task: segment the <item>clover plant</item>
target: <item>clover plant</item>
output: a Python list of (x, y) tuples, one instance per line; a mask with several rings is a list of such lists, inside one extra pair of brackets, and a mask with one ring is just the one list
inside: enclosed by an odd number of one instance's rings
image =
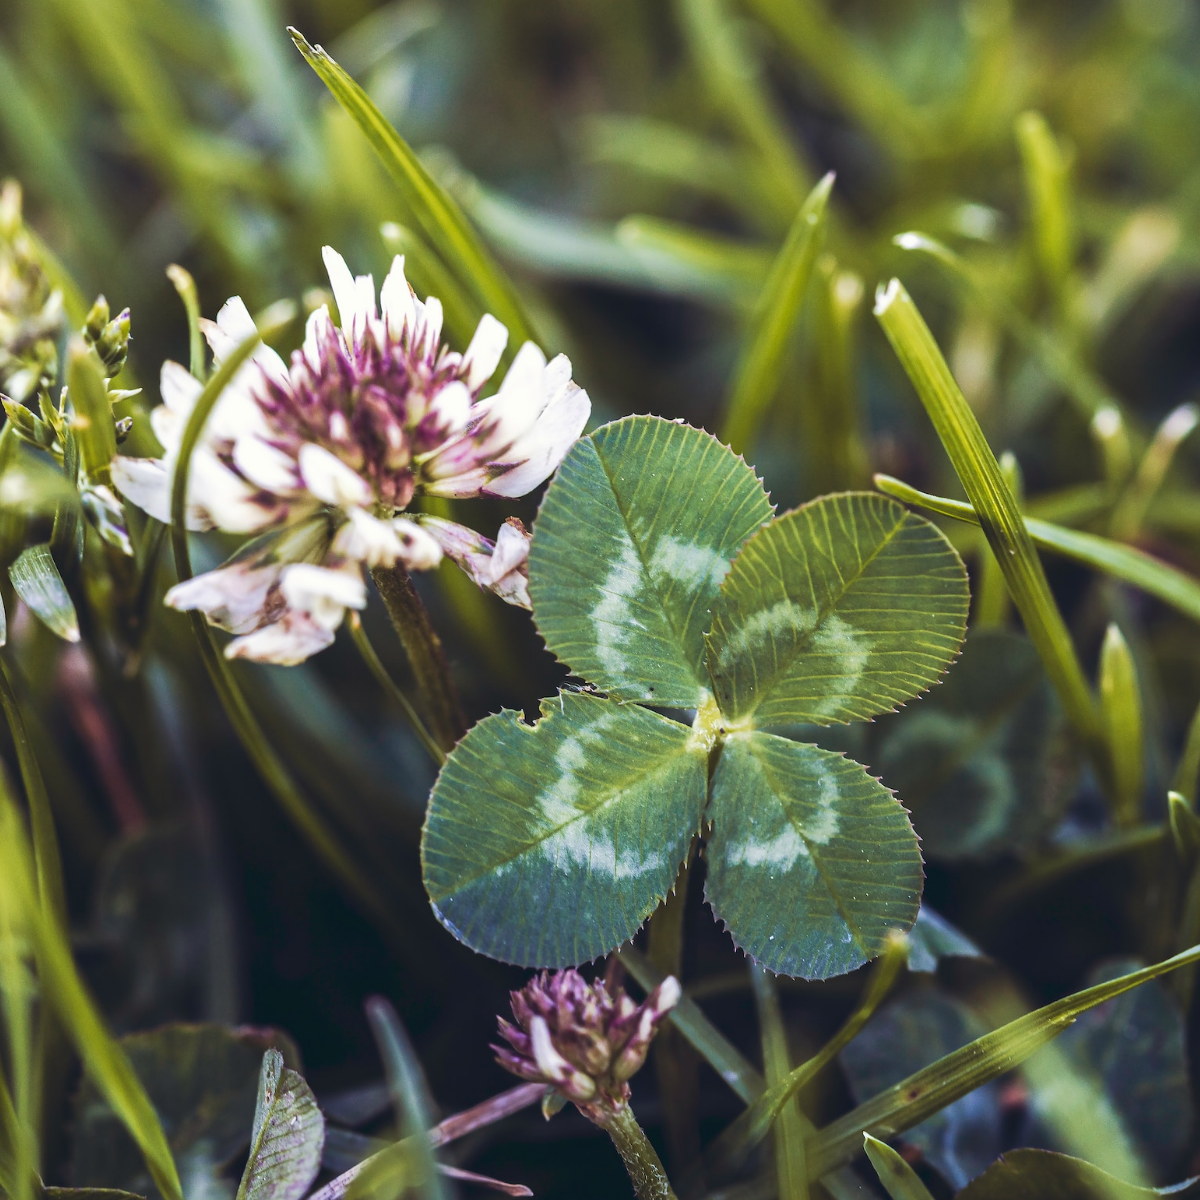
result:
[(628, 941), (670, 891), (696, 837), (705, 835), (708, 901), (741, 949), (774, 972), (821, 979), (853, 969), (880, 952), (890, 930), (913, 926), (924, 878), (918, 841), (901, 801), (856, 761), (786, 736), (793, 726), (867, 720), (902, 705), (938, 681), (963, 642), (969, 597), (965, 569), (954, 549), (932, 524), (877, 493), (837, 493), (778, 516), (753, 470), (706, 432), (650, 416), (609, 423), (575, 445), (546, 494), (534, 530), (529, 567), (534, 620), (549, 649), (584, 683), (543, 702), (536, 725), (509, 709), (481, 720), (456, 747), (437, 779), (424, 832), (423, 859), (426, 887), (441, 921), (468, 946), (494, 957), (528, 966), (562, 967), (595, 958)]

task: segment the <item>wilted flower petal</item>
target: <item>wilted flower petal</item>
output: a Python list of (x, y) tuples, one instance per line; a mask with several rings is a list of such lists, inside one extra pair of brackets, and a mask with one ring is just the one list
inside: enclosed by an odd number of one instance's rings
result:
[(528, 560), (530, 536), (518, 519), (510, 517), (501, 528), (495, 542), (460, 524), (426, 516), (422, 518), (422, 524), (437, 541), (443, 553), (457, 563), (480, 588), (491, 590), (508, 603), (529, 609), (531, 605), (528, 593)]

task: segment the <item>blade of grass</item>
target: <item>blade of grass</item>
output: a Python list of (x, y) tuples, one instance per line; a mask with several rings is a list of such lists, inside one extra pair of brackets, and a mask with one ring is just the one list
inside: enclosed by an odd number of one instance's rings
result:
[(21, 819), (9, 795), (0, 795), (0, 887), (5, 893), (6, 907), (17, 912), (34, 951), (42, 991), (68, 1031), (90, 1077), (141, 1150), (150, 1174), (165, 1200), (184, 1200), (179, 1177), (168, 1143), (155, 1110), (123, 1050), (107, 1030), (74, 965), (65, 930), (40, 901), (31, 868), (29, 847)]
[(864, 1150), (881, 1183), (892, 1200), (932, 1200), (932, 1196), (913, 1169), (895, 1149), (864, 1132)]
[(1061, 317), (1067, 315), (1068, 291), (1074, 256), (1074, 244), (1069, 194), (1069, 163), (1044, 118), (1037, 112), (1025, 112), (1016, 119), (1015, 131), (1023, 167), (1025, 186), (1031, 221), (1032, 241), (1043, 277)]
[(1182, 753), (1172, 781), (1172, 789), (1181, 794), (1190, 805), (1194, 805), (1196, 800), (1197, 783), (1200, 778), (1200, 705), (1198, 705), (1189, 725)]
[[(287, 768), (269, 744), (201, 613), (187, 614), (196, 636), (203, 661), (231, 724), (258, 771), (283, 808), (321, 858), (385, 931), (393, 932), (394, 915), (389, 907), (365, 877), (359, 865), (341, 846), (334, 832), (298, 789)], [(180, 443), (171, 496), (171, 537), (177, 575), (180, 582), (193, 578), (184, 515), (191, 458), (208, 417), (230, 381), (262, 340), (257, 334), (246, 339), (227, 356), (205, 386), (192, 409)]]
[(716, 108), (751, 147), (756, 149), (782, 189), (790, 193), (793, 206), (800, 204), (812, 185), (811, 174), (807, 171), (779, 113), (763, 87), (760, 68), (721, 0), (676, 0), (676, 14), (698, 72)]
[(65, 921), (67, 910), (60, 853), (47, 789), (25, 723), (7, 664), (0, 655), (0, 701), (13, 741), (28, 805), (39, 899), (58, 920)]
[(790, 337), (797, 322), (821, 244), (827, 204), (834, 180), (831, 172), (818, 183), (802, 205), (769, 274), (747, 328), (743, 347), (734, 375), (719, 436), (738, 453), (751, 449), (763, 418), (781, 385)]
[(189, 370), (196, 379), (203, 380), (206, 374), (204, 340), (200, 325), (201, 311), (197, 288), (193, 276), (184, 268), (176, 264), (171, 264), (166, 269), (166, 273), (180, 298), (185, 310), (189, 335)]
[[(778, 993), (773, 976), (758, 964), (751, 962), (749, 968), (760, 1028), (764, 1069), (768, 1088), (773, 1089), (787, 1079), (791, 1070), (790, 1056)], [(805, 1125), (797, 1099), (793, 1094), (780, 1109), (774, 1125), (774, 1148), (779, 1200), (807, 1200), (809, 1194), (805, 1156)]]
[(1148, 512), (1164, 480), (1179, 447), (1192, 433), (1200, 419), (1200, 412), (1194, 404), (1185, 404), (1175, 409), (1159, 426), (1136, 471), (1114, 508), (1111, 523), (1112, 536), (1121, 541), (1133, 541), (1140, 532)]
[[(1103, 572), (1157, 598), (1188, 617), (1200, 622), (1200, 582), (1176, 568), (1141, 550), (1098, 535), (1066, 528), (1037, 518), (1026, 517), (1024, 523), (1034, 545)], [(971, 504), (925, 493), (889, 476), (877, 474), (874, 480), (880, 490), (904, 502), (953, 518), (980, 525), (978, 516)]]
[(442, 1200), (446, 1193), (437, 1169), (431, 1141), (428, 1132), (433, 1126), (433, 1106), (423, 1072), (407, 1035), (392, 1005), (380, 996), (367, 1000), (367, 1014), (384, 1066), (386, 1079), (401, 1137), (412, 1143), (424, 1180), (417, 1192), (427, 1200)]
[(956, 283), (965, 288), (975, 301), (1006, 328), (1016, 341), (1035, 357), (1045, 371), (1064, 391), (1087, 421), (1093, 419), (1098, 412), (1109, 406), (1124, 414), (1124, 408), (1100, 379), (1083, 364), (1065, 345), (1063, 341), (1028, 318), (996, 289), (981, 278), (977, 271), (960, 256), (935, 239), (916, 232), (906, 232), (893, 237), (893, 243), (901, 249), (925, 254), (949, 271)]
[(770, 1087), (731, 1125), (720, 1136), (709, 1151), (714, 1170), (721, 1171), (735, 1167), (765, 1138), (791, 1098), (839, 1054), (859, 1033), (890, 991), (901, 969), (906, 963), (909, 949), (907, 938), (893, 937), (874, 971), (858, 1006), (834, 1036), (813, 1056)]
[(363, 90), (320, 46), (311, 46), (299, 31), (289, 26), (289, 32), (298, 49), (340, 105), (350, 114), (377, 152), (402, 195), (409, 212), (429, 240), (443, 250), (452, 268), (474, 289), (480, 302), (499, 320), (507, 326), (513, 338), (510, 344), (517, 346), (532, 338), (531, 327), (515, 290), (473, 230), (455, 202), (436, 181)]
[[(696, 1003), (685, 993), (667, 1019), (678, 1029), (692, 1046), (746, 1104), (750, 1104), (763, 1093), (765, 1086), (762, 1076), (708, 1019)], [(640, 986), (648, 992), (659, 985), (665, 977), (644, 955), (632, 947), (626, 946), (618, 952), (619, 959)]]
[(1142, 703), (1135, 666), (1129, 647), (1116, 623), (1109, 625), (1101, 649), (1099, 679), (1101, 708), (1112, 767), (1112, 796), (1114, 823), (1118, 829), (1131, 829), (1137, 826), (1140, 818), (1144, 756)]
[[(75, 643), (81, 640), (77, 613), (54, 558), (51, 545), (39, 544), (25, 549), (9, 567), (8, 573), (15, 592), (45, 626), (65, 641)], [(68, 550), (74, 550), (74, 530), (67, 532), (71, 522), (65, 520), (62, 540), (68, 543)], [(59, 530), (60, 519), (73, 507), (65, 503), (56, 510), (55, 533)]]
[(910, 377), (976, 512), (1035, 647), (1073, 725), (1103, 770), (1103, 739), (1097, 709), (1064, 621), (1055, 602), (1029, 532), (978, 421), (958, 387), (928, 327), (900, 281), (894, 278), (877, 296), (875, 312), (903, 366)]
[(70, 427), (79, 451), (82, 470), (87, 480), (104, 484), (111, 484), (111, 462), (117, 448), (114, 421), (104, 376), (98, 356), (79, 338), (73, 338), (68, 349), (67, 373), (70, 401), (74, 413)]
[(1013, 1069), (1075, 1021), (1082, 1013), (1151, 980), (1200, 960), (1200, 945), (1164, 961), (1073, 994), (1019, 1018), (953, 1052), (855, 1108), (850, 1113), (820, 1130), (809, 1145), (810, 1179), (853, 1161), (861, 1149), (864, 1132), (883, 1140), (897, 1136), (987, 1082)]

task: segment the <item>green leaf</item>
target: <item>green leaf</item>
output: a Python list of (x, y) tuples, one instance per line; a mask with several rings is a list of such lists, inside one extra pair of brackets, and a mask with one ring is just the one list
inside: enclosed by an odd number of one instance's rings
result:
[(981, 1037), (894, 1085), (819, 1131), (810, 1143), (808, 1154), (810, 1178), (815, 1178), (852, 1161), (861, 1149), (861, 1135), (865, 1130), (884, 1140), (910, 1129), (985, 1083), (1013, 1069), (1074, 1022), (1084, 1012), (1150, 980), (1200, 961), (1200, 944), (1157, 964), (1065, 997), (1017, 1019)]
[(531, 338), (530, 327), (516, 293), (455, 203), (429, 173), (409, 146), (390, 124), (366, 93), (320, 46), (312, 47), (296, 29), (288, 28), (297, 47), (325, 85), (366, 136), (394, 180), (414, 221), (420, 226), (431, 243), (440, 248), (451, 266), (474, 288), (482, 304), (509, 329), (515, 346)]
[(146, 1200), (143, 1196), (120, 1189), (93, 1187), (62, 1187), (48, 1186), (41, 1191), (45, 1200)]
[(961, 658), (942, 685), (925, 700), (882, 723), (879, 746), (869, 760), (910, 809), (926, 855), (950, 861), (982, 857), (1029, 846), (1057, 819), (1070, 795), (1076, 775), (1063, 714), (1031, 642), (1021, 635), (999, 630), (977, 630), (968, 635)]
[(295, 1071), (285, 1067), (282, 1054), (277, 1049), (269, 1049), (263, 1057), (248, 1160), (237, 1193), (237, 1200), (301, 1200), (320, 1169), (325, 1133), (324, 1118), (306, 1081)]
[(539, 723), (528, 727), (517, 712), (505, 710), (478, 723), (451, 753), (432, 793), (422, 846), (425, 884), (438, 918), (467, 946), (496, 958), (528, 966), (562, 967), (592, 959), (628, 940), (669, 891), (699, 825), (705, 799), (707, 751), (687, 728), (640, 708), (565, 691), (555, 700), (543, 701)]
[(864, 1150), (881, 1182), (893, 1200), (932, 1200), (930, 1193), (911, 1166), (903, 1159), (899, 1153), (885, 1143), (874, 1138), (868, 1133), (864, 1133)]
[(909, 928), (917, 918), (923, 875), (918, 843), (905, 811), (893, 794), (856, 763), (835, 753), (760, 732), (733, 734), (726, 743), (713, 779), (706, 893), (718, 918), (728, 926), (736, 944), (773, 972), (819, 980), (852, 970), (882, 951), (892, 930)]
[(893, 503), (877, 503), (869, 493), (846, 493), (819, 499), (780, 518), (748, 540), (721, 587), (707, 641), (709, 670), (722, 711), (737, 722), (751, 718), (760, 729), (806, 722), (821, 724), (865, 719), (895, 708), (935, 683), (953, 659), (965, 634), (968, 594), (965, 568), (954, 549), (933, 525)]
[(915, 973), (931, 973), (936, 971), (939, 963), (946, 958), (963, 957), (984, 958), (982, 951), (965, 935), (927, 905), (922, 904), (918, 917), (908, 936), (907, 966), (909, 971)]
[(1140, 823), (1144, 761), (1142, 702), (1136, 668), (1131, 651), (1118, 626), (1113, 622), (1108, 628), (1101, 649), (1099, 676), (1101, 711), (1109, 753), (1112, 775), (1111, 788), (1114, 820), (1119, 828), (1131, 829)]
[[(280, 1050), (288, 1063), (298, 1063), (298, 1054), (287, 1036), (270, 1029), (231, 1029), (215, 1024), (175, 1024), (121, 1038), (120, 1045), (155, 1108), (179, 1166), (187, 1196), (233, 1197), (234, 1185), (222, 1177), (225, 1165), (249, 1144), (256, 1105), (256, 1094), (264, 1051)], [(75, 1104), (71, 1176), (82, 1183), (156, 1195), (137, 1149), (94, 1084), (86, 1079)]]
[(700, 708), (708, 697), (704, 642), (711, 609), (731, 561), (746, 538), (770, 519), (773, 510), (761, 485), (748, 465), (706, 432), (653, 417), (630, 417), (605, 426), (573, 446), (548, 490), (535, 525), (529, 563), (530, 591), (536, 623), (548, 646), (572, 671), (622, 700), (637, 700), (667, 707)]
[(831, 172), (819, 182), (802, 205), (775, 260), (746, 331), (745, 340), (731, 386), (726, 415), (720, 431), (722, 439), (741, 452), (751, 447), (768, 407), (781, 386), (789, 343), (801, 310), (822, 240), (827, 202), (835, 179)]
[(1041, 271), (1048, 287), (1057, 302), (1064, 301), (1074, 255), (1071, 209), (1069, 198), (1069, 163), (1041, 113), (1029, 111), (1017, 117), (1015, 129), (1023, 167), (1032, 228), (1032, 239)]
[(41, 990), (70, 1035), (87, 1072), (139, 1146), (151, 1175), (165, 1200), (184, 1200), (177, 1169), (157, 1114), (122, 1049), (107, 1030), (75, 967), (66, 932), (50, 910), (42, 906), (37, 892), (29, 847), (20, 818), (8, 796), (0, 796), (0, 886), (6, 893), (5, 902), (11, 910), (20, 913), (36, 959)]
[(24, 550), (9, 567), (9, 577), (16, 593), (32, 612), (53, 632), (68, 642), (79, 642), (80, 632), (75, 608), (57, 567), (48, 544), (38, 544)]
[(899, 279), (894, 279), (877, 294), (875, 314), (911, 380), (975, 511), (1029, 634), (1073, 724), (1098, 760), (1103, 756), (1102, 739), (1097, 709), (1064, 621), (1058, 609), (1023, 518), (976, 417), (959, 388), (932, 335)]
[(1007, 1152), (958, 1194), (957, 1200), (1011, 1200), (1014, 1196), (1026, 1200), (1150, 1200), (1155, 1197), (1188, 1197), (1200, 1195), (1200, 1177), (1195, 1177), (1180, 1184), (1165, 1188), (1140, 1187), (1121, 1181), (1083, 1160), (1039, 1149), (1018, 1149)]
[[(1068, 528), (1028, 516), (1023, 523), (1035, 545), (1107, 574), (1159, 599), (1194, 620), (1200, 621), (1200, 582), (1177, 568), (1137, 548), (1094, 534)], [(877, 474), (873, 480), (880, 490), (900, 500), (958, 520), (979, 524), (979, 516), (970, 503), (927, 494), (887, 475)]]

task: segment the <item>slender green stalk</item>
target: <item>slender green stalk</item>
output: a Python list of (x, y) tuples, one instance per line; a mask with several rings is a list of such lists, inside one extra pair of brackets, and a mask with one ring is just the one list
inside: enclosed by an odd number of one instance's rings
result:
[(0, 905), (0, 994), (8, 1039), (8, 1063), (13, 1083), (14, 1115), (13, 1130), (13, 1183), (10, 1200), (32, 1200), (34, 1180), (38, 1173), (35, 1070), (33, 1048), (32, 1005), (34, 990), (20, 946), (18, 914), (6, 903)]
[(165, 269), (167, 275), (184, 305), (187, 319), (189, 335), (189, 369), (192, 375), (202, 381), (206, 375), (204, 341), (200, 325), (201, 311), (197, 288), (193, 277), (186, 269), (176, 264), (172, 264)]
[[(201, 657), (233, 728), (261, 775), (291, 819), (336, 876), (385, 929), (391, 931), (395, 919), (391, 909), (364, 876), (359, 864), (342, 848), (335, 834), (295, 785), (288, 770), (268, 742), (213, 638), (212, 632), (201, 613), (187, 614), (198, 641)], [(193, 578), (185, 522), (185, 507), (191, 458), (206, 422), (226, 386), (261, 341), (257, 334), (244, 340), (222, 363), (197, 398), (180, 442), (171, 495), (171, 537), (178, 579), (182, 582)]]
[[(758, 964), (751, 962), (749, 968), (760, 1028), (765, 1076), (769, 1088), (774, 1088), (786, 1079), (792, 1070), (777, 988), (773, 976)], [(807, 1200), (809, 1194), (805, 1153), (805, 1130), (798, 1100), (794, 1094), (780, 1109), (773, 1132), (779, 1200)]]
[(677, 1200), (659, 1157), (636, 1119), (630, 1107), (626, 1104), (602, 1126), (610, 1136), (628, 1171), (637, 1200)]
[[(1011, 609), (1011, 597), (1002, 571), (989, 544), (984, 540), (980, 548), (979, 561), (979, 580), (975, 596), (975, 627), (980, 628), (1003, 628), (1008, 622)], [(1019, 466), (1015, 457), (1007, 451), (999, 457), (1000, 467), (1019, 507), (1023, 507), (1023, 483)]]
[[(668, 1022), (657, 1034), (653, 1044), (654, 1062), (669, 1158), (674, 1170), (681, 1171), (699, 1158), (701, 1149), (698, 1103), (698, 1059), (679, 1029)], [(673, 891), (648, 923), (648, 956), (655, 968), (664, 974), (682, 979), (684, 924), (691, 863), (696, 848), (695, 843), (678, 876)]]
[(932, 1200), (930, 1193), (910, 1165), (893, 1149), (884, 1142), (872, 1137), (869, 1133), (864, 1133), (864, 1150), (881, 1182), (893, 1200)]
[(1037, 112), (1025, 112), (1016, 121), (1016, 134), (1024, 171), (1026, 192), (1030, 211), (1032, 239), (1041, 272), (1060, 316), (1066, 317), (1069, 303), (1069, 286), (1074, 257), (1074, 243), (1069, 196), (1069, 177), (1068, 162), (1044, 118)]
[(28, 804), (40, 901), (59, 919), (65, 921), (67, 911), (62, 868), (53, 815), (43, 776), (34, 752), (6, 662), (0, 656), (0, 700), (13, 740)]
[(373, 568), (371, 575), (406, 652), (418, 687), (425, 702), (426, 712), (432, 732), (440, 747), (448, 754), (465, 731), (465, 722), (441, 643), (406, 569), (399, 564), (389, 568)]
[(1071, 721), (1103, 772), (1107, 765), (1098, 711), (1065, 623), (1059, 611), (1021, 513), (976, 418), (959, 389), (929, 329), (902, 284), (895, 278), (877, 297), (875, 313), (913, 383), (958, 474), (1007, 581), (1015, 603)]
[(1190, 722), (1184, 746), (1172, 783), (1172, 789), (1181, 794), (1191, 805), (1196, 802), (1197, 783), (1200, 776), (1200, 705), (1198, 705)]
[(380, 686), (404, 713), (417, 736), (439, 767), (445, 763), (446, 755), (428, 731), (404, 692), (388, 673), (367, 636), (358, 612), (351, 612), (348, 617), (348, 624), (352, 639), (369, 670)]
[(1114, 508), (1110, 525), (1112, 536), (1119, 541), (1132, 541), (1138, 536), (1151, 506), (1160, 489), (1178, 449), (1196, 427), (1200, 414), (1195, 405), (1185, 404), (1174, 410), (1158, 428), (1137, 469)]
[(709, 1157), (715, 1169), (724, 1170), (740, 1163), (751, 1150), (765, 1138), (789, 1100), (827, 1065), (856, 1037), (889, 992), (901, 968), (907, 961), (908, 943), (905, 937), (893, 937), (879, 962), (863, 997), (858, 1006), (835, 1035), (813, 1056), (770, 1087), (731, 1125), (724, 1131), (709, 1151)]

